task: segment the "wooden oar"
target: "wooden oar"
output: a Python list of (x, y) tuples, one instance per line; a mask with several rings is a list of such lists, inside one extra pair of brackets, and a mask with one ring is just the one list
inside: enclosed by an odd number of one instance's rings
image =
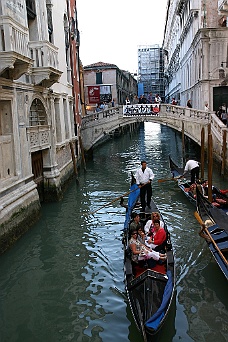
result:
[(226, 259), (217, 245), (207, 228), (205, 224), (198, 213), (199, 212), (195, 212), (194, 215), (197, 220), (200, 224), (202, 226), (203, 230), (205, 230), (209, 237), (210, 237), (211, 241), (221, 257), (227, 266), (228, 263)]
[[(92, 212), (89, 213), (90, 216), (90, 214), (92, 215), (96, 212), (105, 207), (111, 204), (125, 196), (126, 196), (135, 191), (138, 189), (141, 189), (138, 187), (125, 193), (111, 201), (112, 202), (107, 203), (96, 210)], [(142, 187), (149, 183), (148, 181), (147, 183), (146, 183), (140, 186)]]
[(159, 183), (168, 181), (173, 180), (173, 181), (177, 181), (179, 177), (175, 177), (177, 178), (171, 177), (173, 178), (162, 179), (158, 179), (158, 181)]

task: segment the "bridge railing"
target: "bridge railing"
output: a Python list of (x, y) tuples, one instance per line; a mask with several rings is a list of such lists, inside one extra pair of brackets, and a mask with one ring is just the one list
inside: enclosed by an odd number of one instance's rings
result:
[[(119, 116), (127, 118), (133, 117), (142, 120), (151, 118), (155, 116), (162, 121), (167, 118), (167, 120), (172, 119), (179, 119), (183, 121), (189, 122), (193, 122), (201, 124), (201, 126), (206, 126), (211, 122), (211, 129), (213, 134), (217, 141), (222, 142), (225, 129), (228, 137), (228, 129), (218, 117), (213, 112), (209, 112), (192, 108), (188, 108), (170, 104), (153, 105), (147, 104), (135, 104), (133, 105), (128, 105), (112, 107), (106, 109), (98, 112), (91, 113), (85, 116), (82, 120), (82, 129), (86, 127), (90, 123), (95, 121), (102, 124), (102, 120), (113, 119), (115, 115), (117, 120)], [(228, 140), (227, 142), (227, 149), (228, 147)]]
[(169, 118), (170, 117), (177, 118), (184, 117), (187, 121), (188, 117), (191, 120), (198, 120), (200, 119), (205, 121), (205, 124), (209, 122), (210, 122), (210, 113), (205, 111), (189, 108), (171, 105), (172, 104), (163, 104), (159, 105), (153, 104), (136, 104), (132, 105), (124, 105), (123, 108), (123, 115), (124, 117), (135, 116), (141, 117), (146, 116), (158, 116), (163, 118), (165, 117)]
[(87, 124), (91, 122), (99, 120), (100, 121), (104, 119), (110, 118), (116, 115), (119, 115), (121, 107), (113, 107), (97, 112), (91, 113), (82, 118), (82, 128), (86, 127)]
[(227, 139), (226, 144), (228, 149), (228, 129), (224, 124), (217, 116), (216, 114), (212, 112), (208, 112), (191, 108), (187, 108), (183, 107), (168, 105), (162, 105), (161, 110), (159, 115), (164, 118), (164, 116), (168, 118), (169, 117), (175, 118), (179, 116), (182, 120), (191, 121), (195, 121), (196, 123), (200, 123), (201, 125), (206, 126), (210, 123), (211, 125), (211, 130), (215, 140), (214, 145), (216, 148), (216, 141), (222, 143), (224, 134), (224, 130), (225, 131), (227, 132)]
[[(216, 138), (221, 141), (223, 136), (223, 131), (227, 129), (223, 123), (213, 112), (209, 112), (192, 108), (188, 108), (170, 104), (162, 104), (158, 106), (153, 104), (154, 105), (148, 104), (136, 104), (132, 105), (123, 105), (123, 117), (131, 117), (144, 118), (148, 119), (150, 117), (155, 117), (153, 116), (159, 117), (162, 119), (180, 119), (184, 121), (189, 121), (187, 122), (193, 121), (202, 125), (206, 125), (211, 124), (212, 131)], [(154, 110), (158, 108), (160, 110)]]
[(213, 153), (219, 161), (226, 160), (226, 164), (228, 168), (227, 158), (228, 152), (228, 129), (221, 120), (217, 117), (215, 113), (196, 109), (183, 107), (169, 104), (162, 104), (156, 107), (148, 104), (143, 105), (135, 104), (137, 105), (118, 106), (105, 109), (105, 110), (88, 114), (82, 119), (82, 133), (86, 147), (89, 150), (99, 138), (103, 137), (104, 132), (111, 132), (122, 126), (141, 121), (153, 121), (157, 123), (165, 124), (181, 132), (184, 126), (185, 134), (196, 142), (197, 144), (201, 144), (201, 136), (202, 128), (206, 127), (205, 136), (205, 149), (207, 148), (208, 134), (208, 125), (210, 124), (213, 140)]
[(199, 119), (205, 121), (205, 124), (209, 123), (211, 119), (211, 113), (205, 111), (192, 108), (189, 108), (177, 106), (166, 104), (162, 104), (161, 106), (160, 115), (164, 117), (165, 116), (179, 117), (179, 119), (182, 115), (185, 119), (195, 120), (194, 119), (198, 121)]

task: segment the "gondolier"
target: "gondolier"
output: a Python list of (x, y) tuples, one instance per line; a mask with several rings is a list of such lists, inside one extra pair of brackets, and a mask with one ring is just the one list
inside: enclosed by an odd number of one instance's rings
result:
[(152, 170), (151, 169), (147, 167), (147, 162), (143, 160), (142, 162), (141, 160), (141, 168), (139, 168), (136, 172), (135, 179), (136, 177), (136, 183), (140, 188), (140, 197), (142, 209), (143, 213), (145, 210), (146, 204), (149, 209), (151, 209), (150, 202), (151, 202), (152, 192), (152, 187), (151, 183), (154, 178), (154, 174)]
[[(125, 215), (123, 243), (124, 245), (124, 265), (125, 283), (127, 298), (129, 302), (131, 311), (137, 327), (141, 332), (144, 341), (152, 341), (154, 336), (158, 334), (169, 314), (175, 294), (175, 263), (170, 234), (168, 228), (164, 219), (152, 197), (150, 202), (151, 210), (158, 215), (163, 223), (167, 238), (164, 246), (165, 255), (159, 255), (160, 262), (152, 259), (158, 259), (158, 256), (154, 258), (152, 254), (148, 254), (141, 249), (140, 234), (140, 230), (136, 229), (130, 232), (131, 217), (133, 212), (138, 213), (138, 202), (140, 194), (140, 188), (135, 183), (131, 186), (128, 201), (128, 209)], [(148, 171), (145, 167), (143, 174)], [(149, 180), (153, 178), (151, 172)], [(137, 187), (135, 191), (134, 190), (133, 186)], [(154, 253), (151, 249), (150, 253)], [(139, 174), (142, 174), (140, 169)]]
[(191, 175), (191, 184), (195, 183), (197, 179), (198, 181), (199, 179), (199, 162), (198, 162), (194, 160), (189, 158), (189, 156), (187, 156), (187, 162), (184, 169), (183, 175), (178, 178), (183, 178), (188, 171), (190, 171)]

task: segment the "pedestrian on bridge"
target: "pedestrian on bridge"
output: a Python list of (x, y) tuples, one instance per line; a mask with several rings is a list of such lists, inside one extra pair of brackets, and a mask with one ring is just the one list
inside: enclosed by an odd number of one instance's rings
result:
[(177, 103), (175, 99), (176, 98), (172, 98), (171, 104), (173, 105), (177, 105)]
[(127, 98), (126, 96), (125, 105), (130, 105), (130, 101), (128, 96)]
[(160, 104), (162, 101), (160, 96), (158, 95), (160, 94), (156, 94), (155, 98), (155, 102), (156, 104)]
[(154, 103), (153, 102), (153, 99), (152, 92), (149, 92), (147, 99), (147, 103), (150, 104)]
[(139, 186), (140, 190), (140, 197), (142, 209), (142, 212), (145, 212), (146, 203), (149, 209), (151, 209), (150, 203), (151, 205), (152, 189), (152, 185), (151, 183), (154, 178), (154, 174), (152, 170), (148, 167), (147, 166), (147, 162), (143, 160), (142, 162), (141, 160), (141, 166), (136, 172), (135, 179), (136, 177), (136, 184)]
[(204, 109), (205, 111), (209, 111), (209, 107), (208, 103), (205, 103), (205, 108)]
[(188, 108), (192, 108), (191, 100), (189, 99), (187, 102), (187, 106)]
[(133, 100), (133, 104), (138, 104), (139, 102), (139, 100), (137, 95), (134, 95)]

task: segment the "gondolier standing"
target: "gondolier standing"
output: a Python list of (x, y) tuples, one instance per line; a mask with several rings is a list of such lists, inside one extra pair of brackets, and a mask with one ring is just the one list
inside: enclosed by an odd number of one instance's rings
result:
[(191, 173), (191, 184), (195, 183), (199, 178), (199, 162), (198, 162), (194, 160), (189, 158), (189, 156), (186, 157), (187, 161), (187, 162), (184, 169), (183, 175), (178, 178), (183, 178), (188, 171), (192, 172)]
[[(139, 168), (136, 172), (135, 179), (136, 177), (136, 183), (140, 188), (140, 197), (142, 209), (143, 213), (145, 210), (146, 204), (149, 209), (151, 209), (150, 205), (152, 194), (152, 187), (151, 183), (154, 178), (154, 174), (152, 170), (151, 169), (147, 167), (147, 162), (145, 161), (141, 161), (141, 168)], [(146, 201), (147, 198), (147, 203)]]

